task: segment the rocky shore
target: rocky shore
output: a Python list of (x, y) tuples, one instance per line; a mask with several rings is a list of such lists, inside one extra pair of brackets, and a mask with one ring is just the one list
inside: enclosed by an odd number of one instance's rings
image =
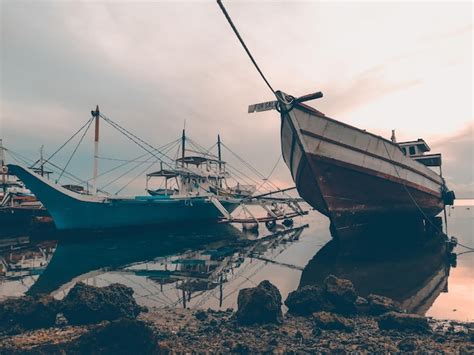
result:
[(97, 288), (78, 283), (63, 301), (58, 301), (46, 296), (24, 298), (6, 301), (0, 304), (0, 353), (5, 354), (27, 353), (38, 354), (112, 353), (116, 354), (217, 353), (390, 353), (421, 352), (474, 354), (474, 324), (435, 320), (415, 315), (404, 313), (394, 301), (378, 295), (371, 295), (365, 299), (359, 297), (350, 281), (329, 276), (322, 285), (304, 287), (291, 293), (285, 301), (288, 311), (285, 315), (281, 314), (282, 299), (278, 289), (266, 280), (256, 287), (241, 290), (238, 299), (238, 309), (222, 311), (181, 309), (144, 309), (135, 303), (132, 290), (122, 285), (114, 284), (104, 288)]

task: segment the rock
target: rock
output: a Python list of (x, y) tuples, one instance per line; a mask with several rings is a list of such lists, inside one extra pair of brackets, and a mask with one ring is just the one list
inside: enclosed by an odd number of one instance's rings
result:
[(327, 299), (323, 290), (321, 287), (314, 285), (308, 285), (291, 292), (288, 296), (284, 304), (288, 307), (288, 312), (294, 315), (306, 316), (310, 315), (315, 312), (322, 311), (332, 311), (334, 307)]
[(223, 346), (224, 346), (230, 349), (233, 349), (235, 345), (235, 343), (232, 339), (228, 339), (223, 342)]
[(319, 326), (314, 326), (316, 327), (313, 327), (312, 331), (312, 335), (315, 336), (320, 336), (322, 333), (321, 327), (320, 329)]
[(199, 311), (196, 311), (194, 315), (197, 320), (202, 321), (206, 320), (208, 317), (207, 313), (206, 312), (202, 310), (197, 310)]
[(58, 313), (56, 316), (55, 322), (55, 326), (60, 327), (64, 327), (68, 325), (68, 322), (64, 315), (62, 313)]
[(414, 339), (410, 338), (406, 338), (402, 340), (397, 344), (398, 349), (405, 352), (411, 352), (417, 350), (419, 345), (418, 341)]
[(238, 323), (243, 325), (273, 323), (282, 323), (281, 299), (281, 295), (278, 289), (272, 284), (266, 280), (260, 283), (257, 287), (244, 289), (240, 290), (238, 297), (238, 309), (236, 314)]
[(355, 313), (355, 303), (357, 296), (354, 286), (350, 280), (338, 278), (334, 275), (330, 275), (323, 281), (323, 288), (326, 294), (329, 301), (333, 303), (336, 312), (345, 313)]
[[(157, 352), (158, 345), (158, 341), (151, 328), (147, 326), (144, 322), (133, 319), (122, 318), (111, 322), (102, 327), (95, 329), (79, 338), (75, 341), (67, 345), (65, 353), (104, 354), (152, 354)], [(158, 350), (163, 351), (163, 342)]]
[(9, 299), (1, 303), (0, 304), (0, 332), (14, 333), (19, 331), (26, 330), (51, 327), (55, 325), (56, 320), (56, 316), (59, 311), (59, 302), (50, 296), (48, 295), (40, 295), (36, 296), (27, 296), (16, 299)]
[(278, 340), (276, 338), (272, 338), (269, 342), (268, 344), (271, 346), (278, 346)]
[(397, 312), (401, 311), (399, 304), (391, 299), (390, 298), (378, 295), (371, 294), (367, 297), (368, 305), (368, 312), (373, 315), (380, 315), (384, 313), (393, 311)]
[(127, 318), (131, 319), (136, 318), (142, 309), (135, 301), (133, 297), (133, 290), (129, 287), (119, 284), (112, 284), (106, 287), (99, 288), (81, 283), (77, 283), (70, 291), (63, 301), (63, 312), (70, 324), (86, 324), (97, 323), (104, 320), (113, 320), (121, 318)]
[(243, 343), (238, 343), (232, 348), (232, 352), (236, 353), (245, 354), (249, 354), (251, 351), (250, 347), (247, 344)]
[(339, 315), (322, 311), (324, 312), (318, 312), (313, 314), (313, 318), (316, 326), (323, 329), (334, 330), (341, 330), (349, 332), (353, 330), (354, 326), (353, 322), (346, 318)]
[(391, 329), (405, 331), (411, 331), (430, 332), (430, 329), (427, 318), (414, 314), (409, 314), (394, 312), (389, 312), (380, 316), (378, 320), (378, 324), (380, 329), (387, 330)]
[(364, 298), (359, 296), (356, 300), (354, 304), (356, 309), (356, 312), (359, 314), (367, 314), (369, 311), (369, 304), (368, 300)]

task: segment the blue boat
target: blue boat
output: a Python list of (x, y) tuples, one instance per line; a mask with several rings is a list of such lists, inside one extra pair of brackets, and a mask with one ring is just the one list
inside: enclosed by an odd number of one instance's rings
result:
[[(17, 176), (45, 207), (51, 216), (57, 229), (63, 230), (80, 229), (101, 229), (148, 225), (217, 222), (252, 223), (289, 218), (306, 214), (298, 204), (298, 199), (268, 197), (273, 193), (286, 191), (286, 189), (255, 196), (256, 186), (239, 184), (230, 187), (228, 181), (233, 178), (227, 169), (227, 164), (221, 159), (221, 143), (219, 135), (217, 140), (218, 156), (211, 155), (208, 150), (204, 152), (193, 151), (196, 155), (186, 156), (186, 138), (184, 129), (181, 139), (171, 142), (172, 146), (181, 140), (181, 156), (177, 159), (172, 159), (100, 113), (98, 107), (92, 113), (92, 118), (76, 134), (86, 126), (83, 137), (94, 120), (95, 122), (94, 157), (92, 191), (88, 191), (88, 183), (83, 181), (87, 185), (87, 189), (76, 185), (60, 185), (42, 174), (44, 164), (50, 160), (40, 159), (40, 168), (35, 168), (35, 163), (31, 168), (18, 164), (11, 164), (6, 166), (8, 173)], [(97, 188), (99, 148), (99, 119), (105, 120), (160, 162), (160, 170), (146, 174), (146, 190), (149, 195), (143, 196), (125, 196), (105, 194)], [(244, 204), (255, 204), (263, 208), (267, 216), (258, 219), (246, 208)], [(242, 219), (232, 218), (231, 213), (240, 206), (246, 217)], [(151, 178), (161, 180), (160, 188), (154, 189), (148, 185)], [(289, 211), (284, 211), (281, 204), (286, 204)], [(68, 164), (77, 149), (77, 145), (68, 161)], [(57, 181), (64, 174), (66, 164)]]
[(35, 195), (47, 209), (58, 229), (97, 229), (170, 223), (205, 222), (217, 222), (220, 217), (224, 217), (222, 206), (229, 214), (239, 206), (241, 199), (217, 195), (206, 191), (206, 187), (215, 176), (211, 174), (207, 176), (200, 175), (196, 169), (176, 169), (173, 176), (181, 182), (179, 190), (172, 194), (159, 194), (152, 196), (134, 196), (130, 197), (90, 195), (78, 193), (67, 189), (37, 174), (25, 166), (9, 164), (8, 169), (10, 173), (17, 176)]

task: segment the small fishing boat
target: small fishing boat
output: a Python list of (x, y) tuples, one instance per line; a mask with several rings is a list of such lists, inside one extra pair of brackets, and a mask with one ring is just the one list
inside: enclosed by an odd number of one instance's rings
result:
[(0, 172), (1, 176), (0, 187), (0, 226), (4, 228), (15, 226), (29, 226), (33, 223), (40, 222), (44, 222), (49, 223), (50, 217), (45, 208), (27, 188), (16, 177), (9, 174), (4, 164), (5, 159), (2, 142), (0, 138)]

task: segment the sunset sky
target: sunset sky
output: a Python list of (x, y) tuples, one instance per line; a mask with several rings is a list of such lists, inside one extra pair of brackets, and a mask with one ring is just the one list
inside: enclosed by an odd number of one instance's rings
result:
[[(90, 117), (90, 110), (99, 104), (102, 112), (157, 147), (179, 137), (185, 121), (188, 134), (204, 146), (212, 146), (219, 132), (226, 144), (267, 176), (280, 155), (279, 117), (276, 111), (247, 115), (247, 105), (274, 99), (238, 42), (215, 1), (15, 1), (0, 0), (1, 41), (0, 45), (1, 77), (0, 137), (6, 147), (33, 158), (37, 158), (40, 145), (44, 145), (46, 154), (50, 154)], [(474, 197), (472, 57), (472, 2), (380, 2), (244, 1), (226, 0), (225, 4), (241, 34), (274, 87), (296, 96), (322, 90), (324, 98), (310, 103), (329, 116), (386, 137), (395, 129), (399, 141), (424, 138), (435, 152), (443, 152), (444, 175), (459, 197)], [(101, 155), (105, 157), (132, 158), (141, 152), (105, 127)], [(92, 176), (92, 129), (85, 139), (85, 145), (72, 163), (71, 171), (84, 178)], [(281, 187), (293, 184), (284, 162), (280, 163), (271, 178)], [(143, 188), (144, 178), (135, 182), (127, 192), (138, 192)], [(74, 146), (70, 146), (68, 151), (58, 157), (58, 165), (64, 164)], [(100, 162), (103, 170), (111, 162)]]

